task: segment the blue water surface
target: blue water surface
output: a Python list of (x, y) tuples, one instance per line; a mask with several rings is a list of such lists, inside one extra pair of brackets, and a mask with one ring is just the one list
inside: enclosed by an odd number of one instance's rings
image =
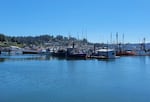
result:
[(0, 102), (150, 102), (150, 56), (144, 57), (146, 56), (134, 57), (122, 57), (112, 60), (96, 60), (92, 59), (84, 60), (69, 60), (63, 59), (53, 58), (49, 56), (33, 55), (28, 55), (24, 56), (0, 56)]

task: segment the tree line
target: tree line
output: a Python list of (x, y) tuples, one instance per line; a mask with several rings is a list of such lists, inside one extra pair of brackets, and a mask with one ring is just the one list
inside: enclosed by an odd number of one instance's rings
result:
[(8, 36), (4, 34), (0, 34), (0, 42), (16, 42), (18, 44), (24, 44), (28, 45), (32, 44), (37, 45), (46, 43), (61, 42), (77, 41), (80, 41), (86, 43), (88, 42), (86, 38), (85, 40), (85, 38), (81, 40), (77, 39), (74, 37), (68, 36), (70, 37), (65, 37), (61, 35), (54, 36), (52, 35), (44, 34), (46, 35), (34, 36)]

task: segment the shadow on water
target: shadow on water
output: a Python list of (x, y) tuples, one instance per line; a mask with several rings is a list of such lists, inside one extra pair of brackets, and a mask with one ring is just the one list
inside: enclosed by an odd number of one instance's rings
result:
[[(11, 61), (27, 61), (25, 60), (29, 61), (32, 60), (30, 61), (35, 60), (41, 61), (56, 60), (61, 60), (72, 61), (76, 61), (83, 60), (81, 61), (89, 60), (93, 60), (93, 59), (79, 58), (74, 58), (66, 57), (68, 58), (64, 57), (54, 57), (50, 55), (12, 55), (2, 56), (1, 54), (0, 58), (0, 62)], [(96, 60), (100, 61), (111, 62), (116, 60), (114, 59), (97, 59)]]
[(96, 59), (99, 61), (112, 62), (113, 62), (117, 59)]
[(77, 58), (65, 57), (57, 57), (51, 56), (52, 59), (61, 60), (73, 61), (82, 60), (87, 60), (89, 59), (83, 58)]
[(5, 58), (0, 58), (0, 63), (3, 62), (5, 62)]

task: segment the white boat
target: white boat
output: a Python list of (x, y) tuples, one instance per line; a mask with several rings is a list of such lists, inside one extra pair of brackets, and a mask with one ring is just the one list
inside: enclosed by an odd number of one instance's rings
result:
[(108, 59), (112, 59), (116, 58), (116, 51), (113, 49), (109, 49), (105, 48), (107, 49), (102, 49), (96, 50), (96, 54), (97, 58)]
[(22, 54), (23, 52), (21, 48), (16, 46), (12, 46), (11, 45), (9, 54), (14, 55), (18, 54)]
[(22, 49), (16, 46), (11, 46), (6, 48), (5, 48), (1, 50), (1, 55), (15, 55), (22, 54), (23, 53)]

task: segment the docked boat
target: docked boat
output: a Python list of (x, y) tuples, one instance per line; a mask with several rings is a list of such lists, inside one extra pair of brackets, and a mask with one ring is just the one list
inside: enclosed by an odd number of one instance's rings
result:
[(69, 58), (78, 58), (76, 59), (80, 58), (78, 59), (83, 58), (85, 59), (87, 55), (82, 53), (83, 54), (79, 53), (73, 53), (75, 54), (70, 54), (66, 56)]
[(136, 50), (135, 53), (136, 51), (135, 55), (138, 56), (150, 56), (150, 51), (148, 50)]
[(86, 55), (88, 54), (84, 53), (78, 49), (76, 48), (67, 48), (67, 58), (71, 58), (80, 59), (84, 59), (88, 56)]
[(95, 56), (94, 57), (98, 59), (115, 59), (116, 57), (116, 51), (114, 49), (110, 49), (106, 48), (107, 49), (101, 49), (97, 50)]
[(12, 46), (11, 45), (9, 54), (14, 55), (18, 54), (22, 54), (23, 53), (22, 48), (16, 46)]
[(135, 56), (136, 54), (136, 52), (131, 50), (126, 50), (128, 51), (122, 51), (116, 52), (116, 56)]
[(3, 55), (15, 55), (22, 54), (22, 48), (20, 48), (16, 46), (9, 46), (11, 47), (6, 47), (2, 49), (1, 49), (0, 53)]
[(39, 54), (39, 51), (35, 50), (29, 50), (25, 49), (24, 51), (23, 49), (23, 54)]
[(66, 57), (66, 51), (62, 49), (61, 50), (53, 51), (51, 54), (52, 56), (57, 57)]

